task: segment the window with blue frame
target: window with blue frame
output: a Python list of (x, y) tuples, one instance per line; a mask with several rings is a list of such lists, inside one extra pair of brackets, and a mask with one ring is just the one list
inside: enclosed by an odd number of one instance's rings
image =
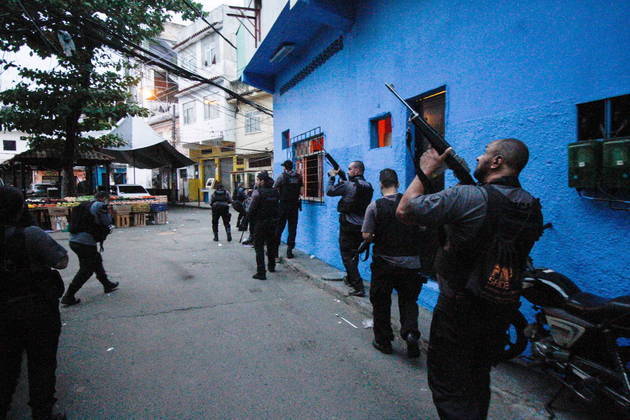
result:
[(370, 148), (378, 148), (392, 145), (391, 144), (392, 136), (392, 121), (391, 114), (387, 113), (370, 119)]

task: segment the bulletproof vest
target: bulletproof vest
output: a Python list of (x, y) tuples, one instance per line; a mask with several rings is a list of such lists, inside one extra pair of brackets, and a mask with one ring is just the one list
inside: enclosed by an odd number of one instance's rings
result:
[(279, 193), (276, 189), (269, 187), (262, 187), (258, 189), (260, 197), (259, 207), (257, 213), (257, 220), (268, 219), (274, 219), (279, 217)]
[(534, 199), (528, 203), (513, 203), (491, 184), (482, 186), (488, 193), (486, 218), (476, 237), (457, 245), (450, 242), (448, 238), (445, 245), (440, 249), (436, 258), (436, 267), (438, 274), (445, 278), (452, 289), (456, 291), (462, 291), (470, 283), (470, 279), (478, 272), (482, 271), (486, 256), (491, 244), (497, 244), (497, 239), (506, 238), (510, 246), (514, 245), (516, 257), (515, 267), (524, 268), (529, 252), (542, 233), (542, 214), (539, 199)]
[(420, 254), (419, 249), (420, 231), (417, 225), (406, 225), (400, 222), (395, 215), (396, 209), (403, 195), (399, 193), (394, 201), (383, 197), (376, 201), (376, 226), (374, 242), (374, 254), (388, 256), (416, 256)]
[(289, 173), (282, 173), (283, 181), (282, 185), (280, 189), (280, 200), (284, 202), (297, 202), (300, 196), (301, 178), (296, 172), (293, 171)]
[(214, 192), (213, 196), (214, 202), (228, 202), (227, 195), (227, 190), (223, 189), (219, 189)]
[(372, 186), (361, 176), (352, 177), (349, 182), (353, 183), (355, 190), (355, 194), (352, 196), (344, 195), (338, 203), (337, 210), (339, 213), (364, 215), (367, 207), (372, 200), (373, 190)]

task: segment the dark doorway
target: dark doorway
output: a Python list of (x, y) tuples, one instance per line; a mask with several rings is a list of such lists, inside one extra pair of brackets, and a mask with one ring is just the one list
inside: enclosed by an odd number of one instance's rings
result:
[[(445, 114), (446, 92), (446, 87), (444, 86), (408, 99), (407, 101), (437, 132), (443, 136), (445, 135)], [(413, 138), (422, 144), (422, 150), (426, 150), (429, 146), (428, 142), (422, 134), (413, 124), (409, 124)], [(408, 149), (407, 153), (408, 169), (406, 172), (407, 184), (411, 183), (415, 174), (413, 157)], [(440, 175), (434, 182), (435, 187), (439, 190), (444, 190), (444, 175)]]

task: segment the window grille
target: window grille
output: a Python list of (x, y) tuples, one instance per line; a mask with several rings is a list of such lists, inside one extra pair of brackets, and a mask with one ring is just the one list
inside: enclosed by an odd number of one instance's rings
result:
[(259, 112), (246, 112), (245, 115), (245, 133), (248, 134), (256, 133), (261, 131), (261, 120)]
[(315, 202), (324, 202), (323, 182), (324, 178), (324, 143), (325, 139), (320, 127), (291, 138), (293, 156), (296, 163), (296, 171), (302, 175), (304, 184), (302, 200)]

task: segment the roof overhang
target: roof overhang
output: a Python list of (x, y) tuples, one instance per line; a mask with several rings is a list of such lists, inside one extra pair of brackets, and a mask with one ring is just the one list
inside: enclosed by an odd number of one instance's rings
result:
[[(357, 0), (338, 1), (332, 0), (289, 0), (243, 72), (243, 82), (273, 94), (275, 90), (275, 78), (280, 72), (303, 55), (310, 47), (310, 41), (324, 30), (331, 30), (348, 31), (354, 22)], [(282, 48), (290, 46), (291, 52), (282, 58)]]

